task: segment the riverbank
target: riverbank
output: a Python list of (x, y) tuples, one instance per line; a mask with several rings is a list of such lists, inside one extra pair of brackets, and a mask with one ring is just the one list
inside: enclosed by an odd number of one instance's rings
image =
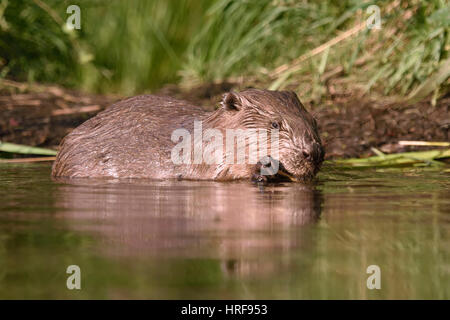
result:
[[(300, 92), (299, 97), (318, 120), (320, 130), (327, 152), (327, 159), (374, 156), (374, 148), (386, 153), (426, 150), (426, 147), (406, 146), (397, 143), (402, 140), (437, 141), (450, 141), (449, 127), (450, 101), (449, 94), (438, 100), (434, 106), (428, 99), (414, 103), (401, 102), (375, 94), (362, 95), (356, 90), (341, 89), (337, 91), (330, 88), (319, 103), (312, 101), (304, 101)], [(74, 128), (106, 108), (112, 103), (123, 98), (117, 95), (98, 95), (88, 94), (55, 86), (41, 85), (30, 85), (12, 81), (2, 80), (0, 87), (0, 141), (54, 149), (56, 150), (62, 138)], [(210, 83), (187, 89), (174, 85), (166, 86), (153, 94), (167, 95), (192, 102), (211, 110), (218, 105), (222, 94), (228, 91), (243, 89), (242, 84), (225, 83), (215, 84)]]

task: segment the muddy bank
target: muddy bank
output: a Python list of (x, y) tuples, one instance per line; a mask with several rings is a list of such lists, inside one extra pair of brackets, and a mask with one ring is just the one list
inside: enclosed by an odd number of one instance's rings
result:
[[(443, 97), (433, 107), (428, 100), (411, 105), (384, 101), (380, 98), (330, 94), (319, 104), (314, 106), (308, 101), (304, 101), (305, 105), (317, 117), (327, 152), (327, 159), (341, 157), (354, 157), (372, 155), (372, 146), (386, 153), (415, 150), (419, 148), (399, 146), (396, 142), (404, 140), (450, 141), (449, 129), (450, 125), (450, 95)], [(0, 137), (1, 141), (56, 149), (62, 138), (74, 128), (122, 97), (91, 95), (52, 86), (36, 86), (32, 88), (25, 85), (10, 82), (2, 85), (0, 92)], [(233, 85), (229, 83), (204, 85), (190, 90), (183, 90), (176, 86), (168, 86), (155, 93), (161, 95), (170, 95), (212, 109), (218, 104), (223, 93), (233, 89)]]
[(338, 103), (331, 107), (317, 109), (317, 115), (329, 158), (344, 157), (359, 157), (374, 154), (371, 148), (376, 148), (385, 153), (391, 153), (431, 149), (422, 147), (407, 147), (399, 145), (398, 141), (404, 140), (435, 141), (450, 141), (449, 129), (450, 125), (450, 97), (445, 97), (438, 102), (436, 106), (432, 106), (428, 100), (413, 105), (391, 104), (368, 100), (364, 101), (349, 101), (344, 104)]

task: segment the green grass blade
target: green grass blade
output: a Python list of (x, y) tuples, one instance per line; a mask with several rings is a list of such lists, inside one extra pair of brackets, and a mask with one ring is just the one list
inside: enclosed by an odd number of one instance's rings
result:
[(450, 157), (450, 149), (440, 149), (438, 150), (433, 150), (418, 152), (409, 152), (393, 154), (384, 154), (381, 156), (377, 156), (366, 158), (356, 158), (348, 159), (334, 160), (333, 163), (338, 165), (360, 167), (381, 167), (401, 165), (411, 165), (419, 163), (434, 164), (436, 160)]
[(57, 152), (53, 150), (49, 149), (40, 148), (23, 145), (13, 144), (12, 143), (0, 142), (0, 151), (4, 152), (13, 153), (25, 154), (42, 155), (47, 155), (52, 156), (57, 154)]

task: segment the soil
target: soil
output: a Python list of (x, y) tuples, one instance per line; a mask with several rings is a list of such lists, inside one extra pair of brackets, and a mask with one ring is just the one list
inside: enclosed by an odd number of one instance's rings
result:
[[(397, 144), (401, 140), (440, 141), (450, 141), (449, 129), (450, 125), (450, 97), (449, 93), (438, 101), (434, 107), (428, 100), (411, 105), (404, 103), (396, 103), (380, 97), (333, 93), (325, 96), (320, 103), (313, 105), (313, 101), (303, 101), (306, 106), (317, 118), (327, 153), (326, 159), (373, 155), (372, 147), (387, 153), (415, 150), (424, 150), (424, 147), (407, 147)], [(74, 128), (123, 97), (109, 95), (97, 95), (87, 94), (54, 86), (36, 85), (32, 86), (4, 80), (0, 88), (0, 141), (57, 149), (62, 138)], [(167, 86), (154, 94), (173, 96), (211, 109), (217, 106), (222, 94), (237, 87), (230, 83), (204, 85), (186, 90), (174, 85)]]

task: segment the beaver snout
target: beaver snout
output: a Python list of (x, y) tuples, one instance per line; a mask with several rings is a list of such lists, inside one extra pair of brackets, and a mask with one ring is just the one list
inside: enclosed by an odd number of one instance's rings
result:
[(253, 179), (267, 181), (278, 181), (282, 180), (297, 181), (309, 181), (314, 178), (314, 177), (319, 170), (324, 159), (325, 152), (320, 142), (312, 141), (311, 143), (305, 144), (300, 148), (294, 148), (281, 150), (281, 156), (279, 161), (269, 156), (268, 159), (263, 159), (257, 164), (257, 168), (260, 170), (262, 177), (258, 175), (254, 175)]
[(252, 181), (257, 182), (280, 181), (285, 180), (287, 181), (296, 179), (288, 173), (283, 164), (269, 155), (260, 159), (253, 169), (252, 177)]
[(281, 160), (276, 159), (269, 155), (260, 159), (253, 170), (252, 176), (252, 180), (256, 182), (298, 181), (308, 181), (312, 179), (319, 170), (324, 159), (325, 152), (320, 142), (313, 141), (307, 145), (304, 145), (301, 149), (297, 149), (294, 153), (289, 152), (287, 157), (281, 157)]
[(307, 179), (304, 174), (298, 175), (286, 169), (282, 162), (281, 162), (269, 155), (260, 159), (253, 169), (252, 177), (252, 181), (257, 182), (269, 182), (292, 181), (302, 181), (309, 180), (310, 173)]

